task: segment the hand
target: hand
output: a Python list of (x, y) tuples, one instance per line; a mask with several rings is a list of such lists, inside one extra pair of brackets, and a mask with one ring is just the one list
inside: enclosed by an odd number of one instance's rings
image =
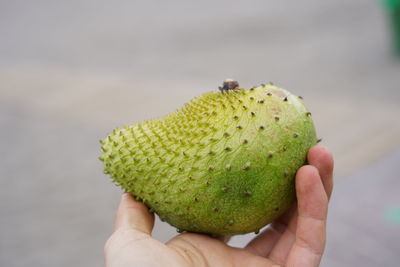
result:
[(294, 206), (257, 236), (244, 248), (233, 248), (224, 243), (224, 240), (210, 237), (206, 235), (191, 233), (181, 233), (165, 244), (151, 237), (151, 233), (154, 225), (154, 215), (149, 212), (145, 205), (137, 201), (129, 194), (123, 195), (116, 217), (115, 231), (105, 245), (105, 256), (106, 266), (111, 267), (146, 266), (233, 266), (283, 266), (310, 267), (319, 265), (325, 246), (326, 224), (328, 200), (332, 191), (333, 184), (332, 180), (333, 162), (331, 153), (325, 147), (317, 146), (310, 149), (308, 156), (309, 165), (301, 167), (296, 174), (296, 192), (298, 201)]

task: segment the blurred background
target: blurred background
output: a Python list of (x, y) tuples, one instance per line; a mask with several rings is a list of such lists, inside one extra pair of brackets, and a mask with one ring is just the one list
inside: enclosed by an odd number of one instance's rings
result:
[[(400, 175), (396, 168), (400, 161), (400, 60), (395, 55), (395, 13), (377, 0), (324, 0), (283, 1), (273, 0), (223, 1), (100, 1), (0, 0), (0, 266), (101, 266), (103, 262), (103, 245), (112, 231), (114, 216), (121, 192), (102, 171), (98, 141), (116, 127), (162, 116), (178, 108), (193, 97), (205, 92), (216, 90), (225, 78), (236, 78), (244, 88), (270, 81), (303, 97), (313, 115), (322, 144), (327, 146), (334, 152), (336, 185), (330, 207), (327, 249), (321, 266), (398, 266), (400, 246)], [(176, 234), (175, 229), (157, 221), (154, 236), (164, 242)], [(234, 246), (242, 246), (255, 234), (233, 237), (230, 243)]]

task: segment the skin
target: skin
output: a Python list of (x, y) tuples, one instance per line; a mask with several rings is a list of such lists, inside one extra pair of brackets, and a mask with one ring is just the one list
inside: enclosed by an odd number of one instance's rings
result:
[(154, 215), (148, 211), (147, 207), (133, 198), (130, 194), (124, 194), (117, 212), (114, 232), (105, 244), (105, 259), (107, 267), (150, 266), (278, 266), (314, 267), (318, 266), (324, 251), (326, 236), (326, 224), (328, 204), (333, 185), (332, 175), (333, 171), (333, 157), (326, 147), (316, 146), (308, 150), (308, 165), (301, 167), (296, 173), (296, 192), (298, 200), (291, 209), (281, 216), (243, 248), (233, 248), (226, 244), (227, 238), (213, 238), (205, 235), (192, 233), (181, 233), (165, 244), (151, 237), (151, 233), (154, 225)]

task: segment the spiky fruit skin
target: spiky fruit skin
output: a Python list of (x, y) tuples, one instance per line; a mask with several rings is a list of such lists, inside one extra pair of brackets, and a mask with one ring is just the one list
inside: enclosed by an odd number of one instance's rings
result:
[(204, 94), (192, 100), (181, 109), (163, 118), (139, 123), (114, 130), (105, 140), (101, 141), (103, 153), (100, 159), (104, 162), (105, 173), (110, 174), (114, 182), (140, 199), (162, 219), (181, 230), (222, 235), (242, 234), (257, 231), (285, 212), (295, 199), (295, 189), (294, 180), (296, 172), (306, 161), (307, 152), (317, 141), (316, 132), (310, 114), (305, 107), (301, 98), (273, 85), (264, 85), (248, 90), (242, 89), (223, 92), (213, 92)]

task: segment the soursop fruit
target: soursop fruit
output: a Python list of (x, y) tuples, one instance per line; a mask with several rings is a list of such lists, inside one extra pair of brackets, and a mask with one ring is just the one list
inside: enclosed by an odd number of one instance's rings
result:
[(220, 235), (255, 232), (285, 212), (295, 199), (295, 185), (294, 180), (296, 172), (306, 161), (306, 156), (310, 147), (317, 143), (317, 137), (310, 113), (303, 104), (302, 98), (271, 84), (258, 86), (248, 90), (239, 88), (237, 82), (227, 80), (219, 91), (207, 93), (195, 98), (186, 104), (179, 110), (162, 118), (138, 123), (115, 130), (101, 141), (102, 154), (100, 158), (103, 162), (105, 173), (110, 175), (114, 182), (143, 202), (163, 220), (183, 231), (199, 232)]

